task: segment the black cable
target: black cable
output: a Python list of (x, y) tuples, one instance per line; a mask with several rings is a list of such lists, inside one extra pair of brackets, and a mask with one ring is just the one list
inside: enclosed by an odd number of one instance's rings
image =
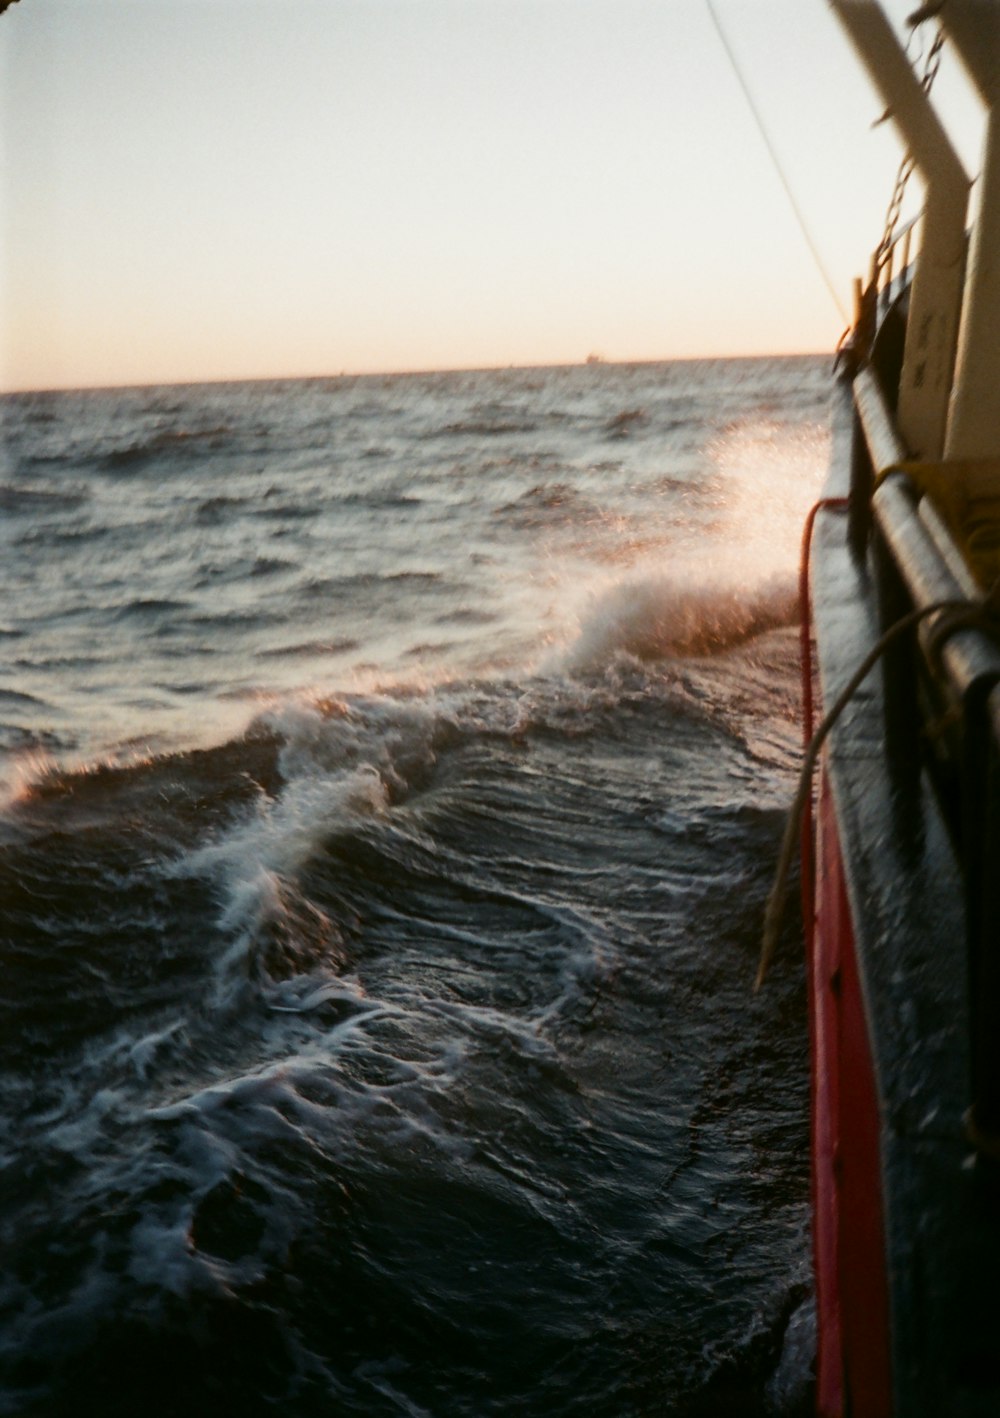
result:
[(810, 232), (803, 213), (783, 169), (781, 161), (766, 128), (752, 93), (743, 74), (738, 61), (721, 23), (712, 0), (704, 0), (731, 66), (744, 94), (761, 137), (779, 179), (783, 187), (801, 232), (818, 270), (842, 318), (849, 322), (849, 316), (843, 305)]

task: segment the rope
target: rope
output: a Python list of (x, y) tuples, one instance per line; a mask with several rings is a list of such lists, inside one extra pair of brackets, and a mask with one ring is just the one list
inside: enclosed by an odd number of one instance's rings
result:
[(841, 301), (834, 283), (827, 270), (790, 183), (785, 173), (780, 159), (763, 121), (761, 114), (717, 13), (713, 0), (705, 0), (708, 11), (736, 78), (743, 92), (765, 147), (784, 190), (807, 247), (840, 315), (845, 321), (849, 321), (849, 316)]
[(928, 634), (926, 650), (929, 658), (937, 661), (947, 638), (958, 629), (977, 627), (995, 631), (1000, 614), (1000, 579), (982, 601), (940, 600), (914, 611), (890, 627), (874, 645), (816, 731), (814, 727), (811, 602), (809, 580), (812, 540), (817, 515), (824, 510), (846, 510), (850, 505), (847, 497), (829, 497), (818, 500), (808, 512), (803, 530), (799, 570), (800, 648), (803, 741), (805, 752), (796, 793), (786, 822), (776, 875), (766, 908), (761, 953), (754, 989), (759, 991), (776, 949), (781, 926), (796, 836), (800, 838), (802, 869), (802, 914), (807, 938), (811, 936), (815, 896), (811, 781), (818, 756), (827, 736), (871, 669), (898, 637), (931, 614), (939, 613), (939, 619)]
[(810, 739), (802, 764), (797, 789), (786, 822), (775, 879), (766, 905), (761, 953), (754, 988), (755, 992), (760, 989), (776, 950), (783, 915), (788, 879), (805, 806), (810, 799), (813, 773), (821, 749), (831, 730), (871, 670), (890, 646), (904, 634), (930, 615), (942, 612), (948, 613), (947, 629), (943, 629), (937, 640), (939, 646), (942, 636), (961, 626), (984, 623), (991, 610), (992, 597), (984, 604), (974, 604), (966, 601), (942, 600), (916, 609), (895, 622), (879, 639), (864, 658)]

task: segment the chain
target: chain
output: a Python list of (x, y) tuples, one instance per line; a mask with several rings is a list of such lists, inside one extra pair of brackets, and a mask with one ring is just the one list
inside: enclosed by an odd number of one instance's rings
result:
[(921, 84), (925, 94), (929, 94), (939, 71), (942, 53), (945, 42), (945, 32), (943, 27), (939, 26), (925, 61)]
[(899, 220), (908, 182), (915, 166), (915, 159), (908, 152), (902, 159), (897, 174), (894, 188), (886, 214), (884, 232), (874, 254), (872, 277), (876, 284), (882, 270), (888, 262), (890, 252), (895, 242), (895, 230)]
[[(877, 283), (883, 269), (888, 263), (909, 179), (915, 167), (915, 159), (907, 152), (901, 161), (891, 198), (888, 206), (883, 234), (874, 254), (872, 278)], [(923, 62), (923, 72), (920, 77), (920, 84), (925, 94), (929, 95), (939, 70), (945, 38), (944, 28), (939, 27)], [(919, 13), (913, 22), (907, 47), (919, 30), (923, 19), (929, 18), (929, 13)], [(935, 13), (941, 8), (928, 6), (925, 10)]]

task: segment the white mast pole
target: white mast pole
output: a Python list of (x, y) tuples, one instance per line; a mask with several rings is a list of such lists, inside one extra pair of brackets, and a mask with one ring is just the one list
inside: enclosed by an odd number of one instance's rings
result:
[(920, 253), (913, 281), (897, 415), (900, 431), (911, 455), (932, 461), (941, 457), (944, 447), (964, 281), (965, 226), (969, 181), (958, 157), (877, 0), (829, 0), (883, 98), (925, 182), (927, 195)]
[(962, 319), (953, 401), (945, 448), (947, 458), (973, 460), (995, 458), (1000, 454), (1000, 102), (1000, 7), (991, 0), (948, 0), (940, 16), (988, 110), (985, 147), (979, 183), (979, 209), (970, 249), (965, 304)]

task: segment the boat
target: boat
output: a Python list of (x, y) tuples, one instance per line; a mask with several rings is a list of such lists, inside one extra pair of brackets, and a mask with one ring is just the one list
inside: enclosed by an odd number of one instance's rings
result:
[[(926, 187), (920, 218), (900, 230), (895, 199), (867, 281), (856, 285), (854, 325), (838, 356), (830, 472), (803, 539), (803, 698), (808, 750), (800, 794), (803, 822), (789, 821), (788, 843), (801, 831), (803, 917), (807, 944), (812, 1064), (813, 1241), (817, 1315), (816, 1410), (825, 1418), (1000, 1415), (1000, 525), (1000, 2), (953, 0), (922, 7), (909, 24), (939, 30), (919, 73), (877, 0), (830, 0)], [(987, 110), (984, 163), (973, 188), (929, 92), (942, 42), (953, 45)]]

